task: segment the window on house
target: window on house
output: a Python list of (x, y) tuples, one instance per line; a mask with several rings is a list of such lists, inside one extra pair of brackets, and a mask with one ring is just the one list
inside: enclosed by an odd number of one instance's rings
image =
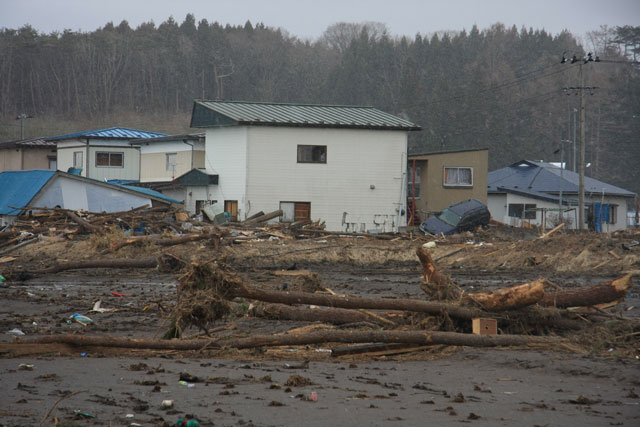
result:
[(83, 167), (83, 153), (82, 151), (78, 151), (73, 153), (73, 168), (82, 169)]
[(616, 210), (616, 205), (609, 205), (609, 224), (616, 224), (616, 217), (617, 213)]
[(310, 220), (310, 202), (280, 202), (280, 208), (283, 212), (281, 218), (281, 222), (289, 222)]
[(166, 153), (166, 171), (168, 171), (175, 172), (177, 163), (177, 153)]
[(444, 175), (443, 182), (444, 186), (467, 187), (473, 186), (473, 169), (470, 167), (444, 167)]
[(408, 180), (407, 197), (411, 200), (414, 196), (414, 190), (415, 192), (415, 198), (418, 199), (420, 198), (420, 178), (421, 168), (418, 166), (416, 166), (415, 171), (415, 188), (414, 185), (414, 175), (413, 168), (409, 166), (408, 175)]
[(508, 216), (511, 217), (536, 220), (536, 204), (508, 204)]
[(47, 157), (48, 161), (48, 169), (51, 170), (57, 170), (57, 161), (56, 157), (50, 156)]
[(327, 147), (318, 145), (297, 145), (297, 163), (327, 163)]
[(96, 152), (96, 167), (123, 167), (123, 161), (124, 153), (120, 152)]

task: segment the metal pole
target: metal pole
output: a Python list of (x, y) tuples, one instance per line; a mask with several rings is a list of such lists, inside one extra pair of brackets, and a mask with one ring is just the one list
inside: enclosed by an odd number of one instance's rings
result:
[[(573, 110), (574, 121), (573, 134), (573, 156), (572, 171), (577, 172), (576, 151), (576, 127), (577, 129), (576, 122), (576, 114), (578, 110), (575, 107)], [(582, 64), (579, 69), (582, 70)]]
[(584, 142), (585, 136), (585, 111), (584, 88), (584, 80), (583, 65), (581, 62), (580, 67), (580, 135), (579, 146), (580, 150), (579, 159), (579, 224), (580, 230), (584, 230), (584, 180), (585, 146)]

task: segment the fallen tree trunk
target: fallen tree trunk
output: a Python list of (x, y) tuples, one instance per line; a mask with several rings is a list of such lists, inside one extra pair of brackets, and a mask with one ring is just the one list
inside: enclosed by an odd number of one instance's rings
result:
[(363, 312), (344, 309), (316, 309), (297, 307), (281, 304), (267, 304), (253, 308), (253, 314), (257, 316), (270, 318), (314, 322), (318, 321), (323, 323), (342, 324), (364, 322), (387, 323), (381, 321), (374, 316), (371, 316)]
[(469, 346), (480, 347), (543, 345), (555, 345), (566, 343), (565, 339), (554, 337), (528, 336), (518, 335), (479, 335), (448, 332), (388, 331), (349, 331), (328, 330), (297, 334), (256, 335), (244, 338), (230, 338), (219, 340), (152, 340), (74, 335), (55, 335), (18, 341), (25, 344), (64, 344), (78, 346), (97, 346), (142, 349), (173, 350), (200, 350), (205, 347), (252, 348), (265, 346), (305, 345), (329, 343), (402, 343), (407, 344)]
[(534, 282), (496, 290), (489, 292), (466, 293), (462, 297), (463, 304), (476, 304), (488, 311), (497, 311), (514, 310), (523, 307), (535, 304), (542, 299), (545, 294), (544, 285), (546, 279), (540, 279)]
[(348, 331), (326, 330), (299, 334), (256, 335), (244, 338), (229, 339), (217, 341), (220, 346), (236, 348), (250, 348), (266, 346), (305, 345), (327, 343), (395, 343), (431, 345), (438, 344), (460, 346), (495, 347), (500, 346), (522, 346), (536, 344), (558, 344), (566, 341), (559, 338), (517, 335), (480, 335), (449, 332), (390, 331)]
[(239, 297), (267, 302), (289, 304), (304, 304), (351, 309), (365, 309), (396, 310), (428, 313), (437, 315), (445, 313), (452, 317), (467, 319), (471, 319), (475, 317), (481, 317), (487, 313), (474, 308), (458, 306), (441, 302), (434, 302), (410, 299), (371, 298), (355, 297), (342, 297), (299, 292), (288, 292), (268, 290), (264, 290), (253, 287), (238, 285), (229, 289), (229, 297)]
[(57, 263), (50, 267), (44, 269), (27, 271), (30, 274), (51, 274), (63, 271), (77, 269), (100, 268), (115, 268), (119, 269), (130, 268), (155, 268), (158, 264), (158, 260), (155, 258), (146, 258), (142, 259), (109, 259), (97, 260), (75, 261)]
[(633, 285), (632, 274), (628, 274), (620, 278), (595, 285), (571, 290), (561, 291), (545, 291), (544, 297), (540, 302), (541, 305), (561, 308), (572, 307), (591, 306), (614, 301), (624, 298), (629, 290)]
[(423, 268), (423, 275), (425, 279), (425, 283), (420, 285), (422, 290), (432, 299), (441, 300), (454, 300), (460, 298), (460, 293), (453, 285), (451, 279), (441, 274), (437, 268), (433, 260), (429, 249), (424, 247), (417, 247), (416, 252)]

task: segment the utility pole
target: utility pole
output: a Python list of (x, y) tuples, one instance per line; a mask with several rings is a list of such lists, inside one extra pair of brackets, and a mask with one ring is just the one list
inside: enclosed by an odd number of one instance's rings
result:
[(22, 113), (16, 117), (16, 120), (20, 120), (20, 130), (21, 128), (20, 139), (23, 140), (24, 138), (24, 120), (29, 118), (33, 118), (33, 116), (25, 114), (26, 113)]
[(584, 82), (583, 63), (580, 63), (579, 69), (580, 73), (580, 134), (579, 147), (580, 147), (579, 162), (579, 229), (584, 231), (584, 175), (585, 153), (585, 115), (584, 86)]
[[(587, 58), (578, 58), (574, 55), (569, 62), (572, 64), (579, 62), (579, 77), (580, 83), (578, 87), (565, 88), (565, 90), (578, 90), (580, 94), (580, 129), (578, 169), (579, 179), (579, 210), (578, 215), (579, 229), (584, 231), (584, 192), (585, 146), (585, 106), (584, 91), (597, 89), (597, 87), (584, 87), (584, 73), (583, 66), (590, 62), (600, 62), (600, 58), (597, 56), (593, 58), (592, 53), (588, 53)], [(561, 63), (567, 63), (567, 58), (563, 55)], [(574, 116), (574, 144), (575, 142), (575, 114)]]

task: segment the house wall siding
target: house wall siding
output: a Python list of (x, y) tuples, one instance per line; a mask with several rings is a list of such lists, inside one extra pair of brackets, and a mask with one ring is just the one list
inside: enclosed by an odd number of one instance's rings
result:
[[(461, 152), (439, 153), (416, 157), (416, 166), (421, 167), (420, 184), (420, 199), (416, 201), (416, 207), (419, 212), (437, 212), (455, 203), (472, 198), (479, 200), (486, 204), (487, 200), (488, 166), (488, 150), (474, 150)], [(444, 167), (473, 167), (473, 187), (454, 187), (444, 186)], [(411, 168), (413, 162), (410, 158), (409, 167)]]
[[(168, 181), (184, 174), (191, 170), (191, 151), (168, 151), (160, 153), (141, 153), (141, 157), (140, 178), (141, 182)], [(176, 153), (176, 164), (175, 171), (170, 171), (166, 170), (167, 153)], [(196, 166), (194, 160), (194, 168)]]
[[(261, 210), (265, 212), (277, 210), (281, 201), (311, 203), (311, 220), (324, 220), (328, 230), (365, 231), (375, 229), (383, 231), (397, 230), (398, 225), (406, 227), (406, 215), (398, 216), (398, 209), (404, 210), (405, 186), (407, 131), (389, 131), (270, 127), (251, 127), (248, 131), (248, 156), (247, 183), (248, 191), (244, 214), (251, 215)], [(325, 145), (327, 149), (327, 163), (297, 163), (297, 147), (299, 145)], [(224, 173), (220, 173), (221, 182), (228, 179)]]
[(247, 169), (247, 144), (248, 130), (246, 126), (235, 127), (210, 128), (206, 129), (206, 153), (205, 168), (209, 174), (219, 174), (219, 184), (209, 186), (210, 200), (217, 200), (220, 204), (227, 200), (238, 200), (238, 217), (244, 220), (246, 212), (254, 210), (247, 206), (246, 199)]
[(0, 171), (7, 171), (20, 170), (22, 162), (21, 158), (22, 156), (20, 149), (12, 148), (0, 150)]

